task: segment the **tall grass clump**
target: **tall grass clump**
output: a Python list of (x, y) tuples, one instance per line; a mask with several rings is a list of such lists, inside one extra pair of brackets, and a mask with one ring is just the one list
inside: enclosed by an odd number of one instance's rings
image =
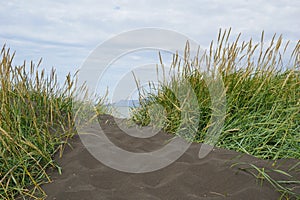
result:
[(13, 55), (5, 47), (1, 50), (0, 73), (0, 108), (1, 106), (0, 118), (0, 199), (13, 199), (17, 196), (24, 199), (37, 198), (34, 194), (39, 194), (39, 197), (46, 196), (40, 187), (40, 184), (51, 181), (46, 172), (46, 168), (50, 167), (59, 168), (53, 160), (54, 153), (61, 151), (66, 143), (68, 138), (74, 134), (74, 121), (72, 115), (72, 99), (76, 91), (75, 80), (71, 75), (67, 75), (64, 85), (60, 86), (54, 69), (50, 74), (46, 75), (44, 70), (39, 70), (39, 66), (32, 63), (28, 68), (24, 65), (20, 66), (12, 66)]
[[(216, 78), (217, 73), (221, 76), (225, 91), (226, 99), (226, 115), (218, 138), (215, 145), (224, 148), (246, 153), (263, 159), (300, 158), (300, 74), (299, 59), (300, 44), (299, 40), (287, 60), (286, 55), (289, 43), (284, 44), (281, 36), (274, 36), (270, 42), (265, 42), (263, 33), (260, 42), (254, 43), (252, 39), (247, 42), (240, 40), (240, 33), (234, 42), (230, 42), (230, 30), (219, 33), (216, 45), (212, 42), (209, 49), (202, 55), (198, 54), (194, 57), (190, 57), (190, 48), (188, 42), (182, 59), (178, 54), (173, 55), (172, 69), (176, 70), (177, 74), (173, 75), (170, 82), (163, 81), (157, 88), (151, 87), (157, 92), (147, 93), (140, 92), (141, 106), (133, 111), (133, 120), (143, 125), (147, 125), (155, 116), (149, 114), (152, 106), (159, 104), (164, 109), (163, 113), (158, 116), (163, 122), (163, 129), (168, 132), (175, 133), (180, 129), (182, 106), (174, 94), (184, 81), (188, 81), (197, 96), (199, 113), (199, 120), (195, 137), (188, 136), (187, 139), (197, 142), (206, 142), (208, 129), (214, 125), (211, 121), (213, 109), (211, 95), (205, 77), (210, 76), (213, 82)], [(164, 65), (161, 58), (161, 65)]]
[[(217, 43), (211, 43), (210, 48), (201, 55), (198, 53), (192, 58), (188, 41), (181, 59), (177, 53), (173, 55), (173, 60), (170, 67), (172, 72), (170, 81), (162, 80), (158, 87), (149, 82), (150, 90), (140, 88), (140, 106), (132, 111), (132, 119), (137, 123), (143, 125), (157, 125), (167, 132), (175, 134), (182, 133), (181, 129), (186, 129), (187, 126), (181, 126), (187, 122), (194, 123), (189, 127), (197, 127), (187, 130), (188, 134), (178, 134), (189, 141), (200, 142), (252, 155), (259, 158), (274, 160), (286, 158), (300, 159), (300, 42), (299, 40), (290, 55), (286, 56), (289, 42), (283, 44), (282, 35), (276, 38), (276, 34), (267, 44), (264, 40), (264, 33), (262, 33), (261, 41), (255, 44), (251, 38), (248, 42), (240, 41), (240, 33), (234, 41), (230, 42), (230, 31), (219, 32)], [(289, 181), (274, 180), (271, 176), (262, 169), (250, 163), (248, 165), (258, 172), (255, 176), (269, 182), (281, 195), (280, 199), (300, 198), (300, 194), (294, 191), (300, 180), (297, 180), (286, 172), (280, 170), (276, 171), (291, 177)], [(179, 100), (176, 95), (185, 91), (179, 91), (188, 84), (196, 94), (198, 107), (190, 111), (182, 108), (189, 107), (191, 95), (187, 92), (185, 100)], [(199, 112), (198, 121), (188, 116), (187, 111), (192, 113)], [(161, 66), (165, 70), (162, 58), (159, 53)], [(299, 161), (295, 166), (299, 172)], [(159, 108), (154, 111), (153, 107)], [(220, 78), (222, 83), (220, 88)], [(214, 131), (218, 133), (210, 134)]]

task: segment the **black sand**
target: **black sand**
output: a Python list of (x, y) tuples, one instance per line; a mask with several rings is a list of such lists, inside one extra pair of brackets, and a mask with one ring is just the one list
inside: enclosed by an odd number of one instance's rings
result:
[[(99, 200), (104, 199), (119, 200), (138, 199), (136, 200), (175, 199), (188, 199), (192, 200), (201, 199), (251, 199), (270, 200), (279, 198), (281, 194), (278, 192), (266, 181), (262, 182), (247, 171), (239, 169), (249, 167), (249, 165), (238, 165), (231, 167), (232, 164), (241, 162), (252, 163), (259, 167), (263, 167), (267, 170), (276, 168), (286, 170), (299, 161), (291, 159), (281, 161), (272, 166), (273, 162), (255, 158), (251, 156), (231, 151), (218, 148), (214, 148), (212, 152), (203, 159), (198, 159), (198, 154), (201, 144), (192, 144), (188, 150), (176, 161), (170, 165), (160, 170), (152, 172), (140, 174), (126, 173), (109, 168), (97, 160), (89, 153), (80, 140), (79, 136), (75, 136), (70, 142), (73, 149), (67, 147), (62, 158), (55, 158), (62, 168), (62, 176), (55, 172), (50, 172), (53, 182), (42, 186), (48, 196), (48, 200)], [(128, 136), (121, 131), (110, 116), (102, 116), (101, 121), (107, 123), (102, 123), (101, 127), (113, 142), (120, 147), (132, 151), (140, 152), (149, 151), (160, 147), (171, 136), (163, 133), (155, 135), (152, 139), (139, 139)], [(282, 180), (288, 178), (278, 173), (273, 172), (269, 174), (275, 179)], [(295, 177), (300, 177), (299, 169), (289, 172)], [(256, 173), (255, 169), (251, 171)]]

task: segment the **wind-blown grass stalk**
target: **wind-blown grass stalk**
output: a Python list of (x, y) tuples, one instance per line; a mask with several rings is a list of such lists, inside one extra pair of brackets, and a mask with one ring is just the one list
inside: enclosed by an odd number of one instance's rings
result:
[[(249, 163), (245, 163), (241, 162), (243, 163), (237, 163), (232, 165), (231, 167), (233, 167), (239, 165), (243, 165), (248, 167), (239, 167), (239, 169), (248, 172), (254, 176), (257, 180), (260, 180), (261, 186), (264, 182), (264, 181), (268, 182), (273, 188), (282, 194), (279, 199), (291, 199), (288, 197), (294, 197), (298, 199), (300, 198), (300, 194), (293, 191), (295, 189), (300, 187), (300, 180), (298, 180), (287, 172), (281, 170), (275, 169), (270, 170), (263, 168), (257, 167), (256, 165)], [(292, 180), (275, 180), (270, 174), (270, 172), (276, 173), (281, 175), (286, 178), (287, 177), (291, 179)]]

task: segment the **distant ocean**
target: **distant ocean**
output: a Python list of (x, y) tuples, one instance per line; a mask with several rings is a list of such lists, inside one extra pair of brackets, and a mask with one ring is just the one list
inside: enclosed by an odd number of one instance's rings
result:
[(111, 108), (112, 114), (114, 117), (123, 118), (129, 118), (130, 116), (130, 112), (131, 108), (138, 107), (139, 105), (139, 101), (137, 100), (120, 100), (120, 101), (107, 105), (110, 110)]
[(118, 107), (114, 107), (113, 112), (114, 113), (112, 113), (114, 117), (123, 118), (129, 118), (130, 116), (130, 108), (132, 107), (124, 106), (120, 106)]

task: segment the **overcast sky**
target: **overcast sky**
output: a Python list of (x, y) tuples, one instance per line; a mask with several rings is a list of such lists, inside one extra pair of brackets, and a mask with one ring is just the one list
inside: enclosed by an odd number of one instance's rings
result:
[(42, 56), (43, 60), (42, 65), (47, 69), (54, 66), (62, 77), (69, 71), (73, 72), (80, 67), (91, 51), (98, 45), (108, 39), (122, 32), (138, 28), (151, 27), (163, 28), (176, 31), (186, 35), (204, 46), (208, 46), (211, 40), (215, 40), (219, 29), (232, 27), (233, 36), (241, 32), (244, 39), (254, 38), (258, 40), (263, 29), (266, 34), (266, 39), (270, 39), (274, 33), (283, 34), (284, 38), (293, 41), (300, 40), (300, 0), (277, 0), (273, 1), (259, 0), (198, 0), (182, 1), (142, 0), (138, 1), (120, 0), (107, 1), (91, 0), (82, 1), (76, 0), (63, 0), (59, 1), (47, 0), (40, 1), (34, 0), (19, 1), (14, 0), (0, 2), (0, 45), (5, 44), (17, 53), (15, 63), (20, 65), (25, 59), (37, 62)]

